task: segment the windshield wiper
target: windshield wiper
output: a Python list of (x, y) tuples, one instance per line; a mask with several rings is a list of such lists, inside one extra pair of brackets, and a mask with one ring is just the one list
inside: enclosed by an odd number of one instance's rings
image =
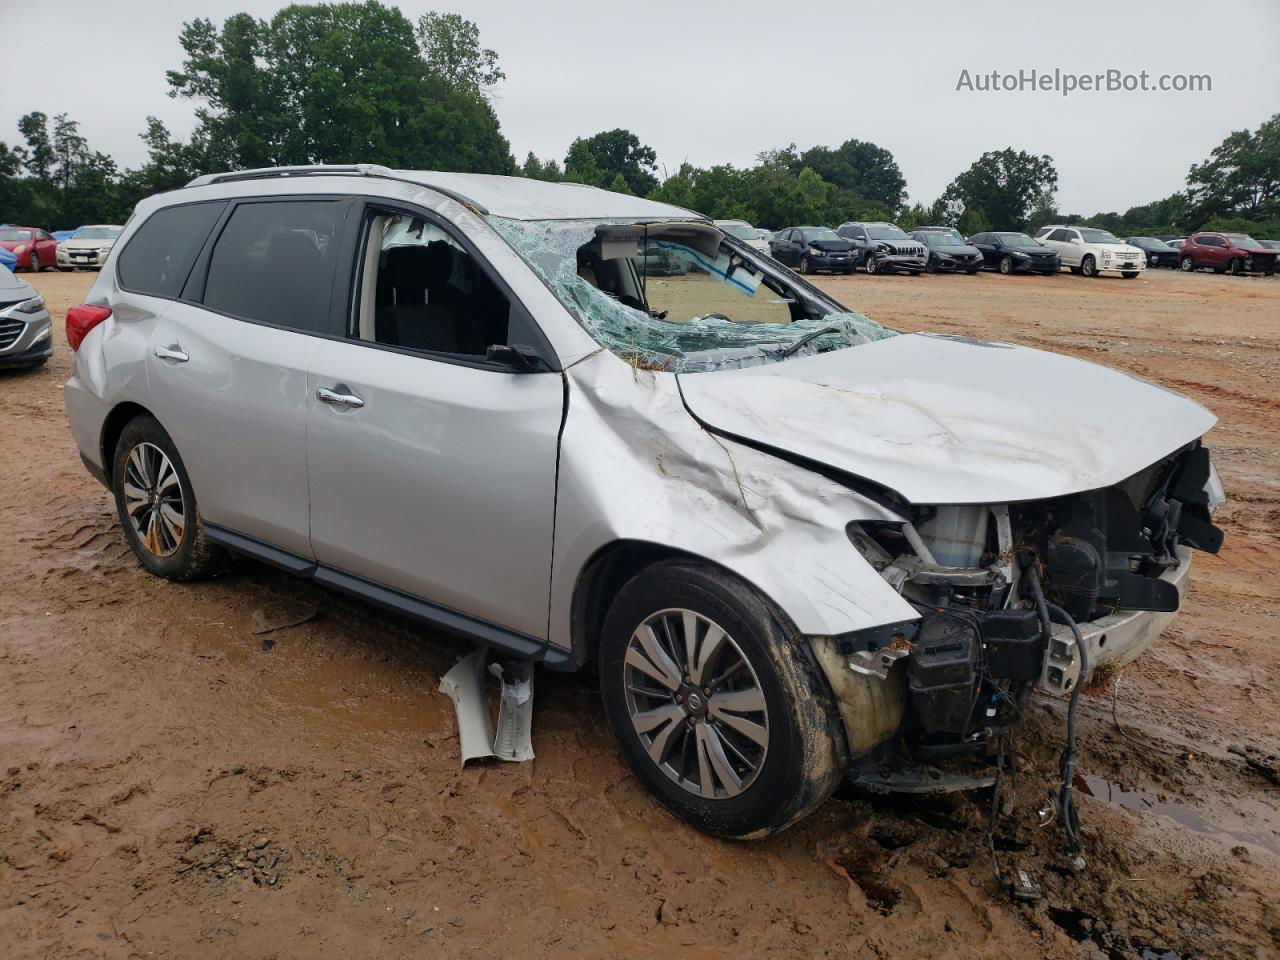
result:
[(794, 354), (803, 347), (817, 338), (824, 335), (843, 332), (842, 328), (834, 326), (827, 326), (811, 332), (800, 338), (780, 351), (778, 355), (780, 359), (786, 359)]

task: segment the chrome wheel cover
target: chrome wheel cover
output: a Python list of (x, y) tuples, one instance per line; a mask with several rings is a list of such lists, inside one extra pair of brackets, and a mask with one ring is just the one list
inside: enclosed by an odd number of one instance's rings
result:
[(140, 543), (151, 553), (160, 558), (169, 557), (179, 549), (186, 527), (185, 505), (177, 472), (165, 453), (158, 447), (148, 442), (141, 442), (131, 450), (126, 461), (122, 491), (128, 519)]
[(708, 800), (733, 798), (751, 786), (762, 769), (768, 748), (768, 711), (758, 678), (740, 647), (720, 626), (698, 613), (682, 609), (668, 609), (652, 614), (635, 629), (627, 645), (624, 661), (625, 702), (634, 729), (649, 758), (667, 778), (689, 792)]

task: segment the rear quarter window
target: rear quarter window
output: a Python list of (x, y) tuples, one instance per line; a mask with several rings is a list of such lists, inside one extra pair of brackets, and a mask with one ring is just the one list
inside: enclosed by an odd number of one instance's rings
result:
[(172, 299), (178, 297), (194, 262), (210, 231), (226, 207), (226, 201), (214, 201), (162, 208), (151, 215), (132, 236), (119, 256), (117, 271), (120, 284), (127, 291)]

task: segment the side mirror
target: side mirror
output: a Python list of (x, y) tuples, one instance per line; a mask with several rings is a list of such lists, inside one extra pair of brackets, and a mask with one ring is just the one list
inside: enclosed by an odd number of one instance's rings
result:
[(543, 362), (536, 352), (532, 347), (517, 344), (507, 345), (495, 345), (487, 346), (485, 357), (487, 361), (509, 367), (516, 371), (523, 372), (532, 372), (543, 368)]

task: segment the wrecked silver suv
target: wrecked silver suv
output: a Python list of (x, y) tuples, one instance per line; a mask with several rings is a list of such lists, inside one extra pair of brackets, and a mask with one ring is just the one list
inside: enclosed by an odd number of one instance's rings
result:
[[(1190, 400), (1122, 373), (1012, 344), (892, 331), (849, 311), (804, 279), (683, 209), (572, 184), (364, 167), (254, 171), (212, 176), (140, 204), (84, 304), (67, 316), (76, 369), (66, 387), (69, 421), (87, 467), (114, 491), (124, 533), (143, 565), (159, 575), (185, 580), (212, 571), (230, 549), (453, 631), (522, 665), (599, 669), (606, 711), (628, 761), (661, 803), (715, 834), (748, 838), (781, 829), (817, 807), (845, 777), (911, 790), (920, 765), (988, 749), (1035, 689), (1070, 696), (1100, 666), (1133, 658), (1154, 639), (1184, 593), (1192, 548), (1216, 551), (1222, 538), (1209, 516), (1222, 494), (1202, 439), (1215, 418)], [(683, 267), (652, 277), (644, 269), (658, 251)]]

